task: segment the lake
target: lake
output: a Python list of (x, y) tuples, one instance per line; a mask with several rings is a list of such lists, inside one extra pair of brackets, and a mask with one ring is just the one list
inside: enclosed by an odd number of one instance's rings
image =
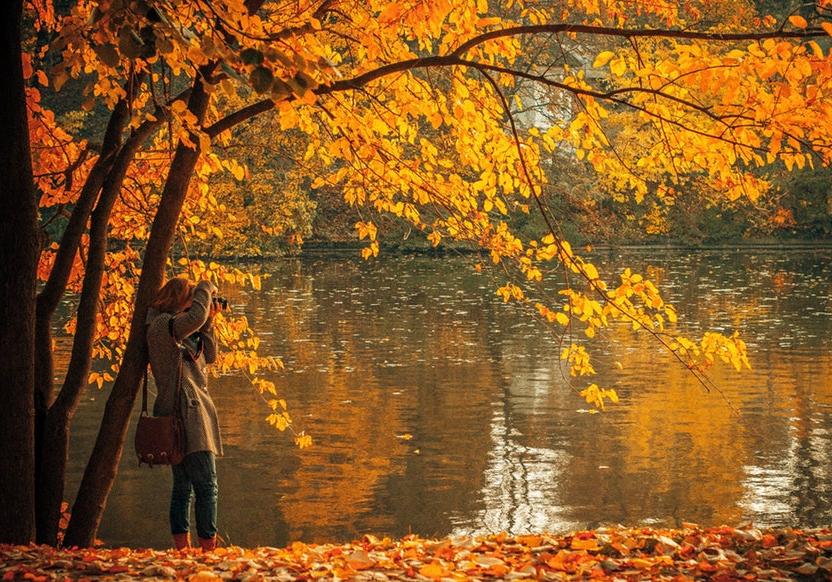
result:
[[(503, 303), (494, 290), (506, 281), (472, 269), (476, 256), (383, 256), (369, 263), (351, 255), (315, 256), (277, 261), (260, 267), (270, 275), (260, 292), (226, 291), (236, 314), (244, 313), (262, 338), (261, 353), (282, 357), (286, 370), (263, 375), (276, 383), (298, 428), (314, 436), (313, 448), (297, 450), (289, 433), (279, 433), (265, 423), (268, 407), (246, 378), (232, 375), (215, 379), (209, 384), (219, 411), (226, 455), (218, 460), (220, 536), (238, 545), (283, 545), (292, 541), (346, 541), (366, 534), (400, 536), (411, 532), (425, 536), (547, 530), (560, 532), (609, 524), (678, 526), (684, 521), (708, 525), (751, 523), (759, 525), (819, 525), (832, 520), (832, 250), (647, 250), (596, 251), (592, 257), (608, 280), (625, 265), (650, 275), (679, 313), (679, 325), (692, 335), (707, 329), (740, 332), (747, 343), (753, 369), (741, 373), (719, 366), (710, 374), (719, 389), (706, 391), (652, 340), (619, 327), (604, 332), (590, 345), (599, 373), (592, 381), (617, 390), (622, 401), (595, 415), (577, 393), (589, 382), (571, 379), (559, 360), (561, 338), (519, 306)], [(168, 510), (170, 469), (138, 467), (131, 445), (135, 420), (98, 537), (110, 545), (168, 547)], [(88, 386), (73, 427), (67, 496), (74, 496), (108, 391)]]

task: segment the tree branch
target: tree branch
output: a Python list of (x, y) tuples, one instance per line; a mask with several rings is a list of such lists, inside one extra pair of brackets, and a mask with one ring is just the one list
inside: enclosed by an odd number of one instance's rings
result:
[[(817, 28), (786, 32), (781, 31), (737, 33), (716, 33), (662, 29), (624, 29), (586, 25), (568, 24), (544, 24), (514, 27), (483, 33), (463, 43), (452, 52), (446, 55), (418, 58), (387, 64), (352, 78), (341, 80), (316, 88), (313, 92), (319, 96), (341, 91), (357, 89), (377, 79), (394, 73), (423, 68), (441, 66), (450, 66), (463, 64), (470, 66), (472, 62), (463, 60), (462, 55), (478, 45), (494, 39), (527, 34), (576, 33), (624, 38), (647, 37), (659, 38), (692, 39), (719, 42), (730, 42), (744, 40), (762, 40), (770, 38), (814, 38), (828, 36), (823, 29)], [(217, 121), (204, 130), (212, 137), (274, 107), (275, 102), (269, 98), (242, 108)], [(288, 96), (285, 101), (294, 100), (295, 96)]]

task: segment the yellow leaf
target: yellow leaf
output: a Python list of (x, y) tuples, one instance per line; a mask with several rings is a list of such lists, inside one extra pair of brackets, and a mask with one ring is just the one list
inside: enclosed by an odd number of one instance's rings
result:
[(206, 571), (201, 571), (188, 577), (188, 582), (210, 582), (223, 580), (218, 576), (209, 571), (205, 570)]
[(600, 549), (597, 540), (593, 538), (589, 539), (580, 539), (576, 537), (572, 539), (571, 546), (572, 550), (582, 550), (595, 551)]
[(618, 76), (622, 76), (626, 72), (627, 68), (626, 61), (622, 58), (618, 58), (610, 63), (610, 69), (612, 73)]
[(312, 446), (312, 438), (310, 435), (306, 435), (303, 431), (295, 437), (295, 442), (298, 447), (302, 449)]
[(587, 277), (592, 280), (600, 278), (598, 272), (595, 266), (590, 263), (586, 263), (584, 266), (584, 271)]
[(569, 321), (568, 315), (567, 317), (563, 312), (558, 312), (555, 317), (556, 321), (560, 324), (564, 326), (568, 325)]
[(594, 61), (592, 66), (595, 68), (600, 68), (606, 65), (615, 55), (612, 51), (603, 51), (597, 55)]

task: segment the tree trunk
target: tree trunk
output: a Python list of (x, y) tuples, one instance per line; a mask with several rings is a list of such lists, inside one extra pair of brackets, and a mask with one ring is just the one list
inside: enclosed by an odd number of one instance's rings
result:
[(107, 229), (113, 206), (119, 194), (128, 169), (140, 145), (159, 125), (158, 121), (144, 123), (125, 143), (119, 152), (104, 183), (101, 195), (92, 215), (89, 248), (77, 317), (76, 329), (70, 361), (62, 389), (46, 414), (43, 435), (38, 460), (41, 467), (37, 487), (37, 542), (56, 546), (61, 514), (60, 509), (63, 499), (70, 430), (72, 421), (91, 368), (92, 350), (95, 334), (99, 299), (108, 242)]
[(91, 169), (75, 204), (57, 250), (54, 264), (45, 285), (37, 296), (36, 335), (36, 407), (39, 414), (45, 414), (47, 408), (52, 405), (53, 393), (53, 375), (51, 319), (64, 294), (78, 249), (90, 215), (104, 181), (112, 166), (121, 144), (121, 135), (128, 119), (128, 108), (126, 100), (122, 99), (117, 104), (111, 114), (102, 144), (101, 153)]
[(63, 474), (60, 485), (55, 482), (58, 477), (53, 471), (51, 454), (44, 451), (44, 447), (60, 446), (55, 430), (62, 421), (50, 416), (49, 409), (53, 402), (54, 365), (51, 328), (53, 315), (65, 292), (73, 264), (92, 209), (121, 141), (121, 132), (127, 120), (127, 105), (122, 101), (116, 107), (111, 116), (101, 153), (90, 172), (80, 193), (62, 237), (50, 275), (37, 298), (35, 346), (35, 410), (36, 504), (37, 542), (55, 545), (62, 498), (57, 500), (57, 508), (53, 500), (54, 495), (63, 493)]
[[(130, 332), (121, 367), (110, 394), (94, 448), (86, 468), (72, 512), (64, 543), (69, 546), (90, 546), (93, 542), (101, 520), (106, 502), (116, 476), (128, 428), (130, 417), (142, 374), (147, 364), (147, 354), (145, 332), (145, 320), (148, 307), (162, 283), (167, 258), (174, 238), (176, 227), (192, 175), (200, 154), (198, 149), (191, 149), (179, 143), (171, 164), (157, 213), (154, 219), (144, 257)], [(202, 77), (198, 75), (189, 99), (188, 107), (200, 123), (204, 118), (210, 97), (204, 89)]]
[(0, 75), (5, 87), (0, 93), (0, 149), (0, 269), (0, 387), (0, 479), (3, 501), (0, 505), (0, 543), (29, 543), (34, 537), (34, 334), (36, 271), (38, 257), (37, 208), (33, 182), (25, 92), (21, 56), (21, 30), (22, 0), (6, 0), (0, 3)]

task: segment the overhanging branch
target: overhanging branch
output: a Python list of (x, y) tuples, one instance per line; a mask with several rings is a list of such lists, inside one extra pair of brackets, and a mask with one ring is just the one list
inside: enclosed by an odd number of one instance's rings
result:
[[(544, 24), (514, 27), (483, 33), (463, 43), (452, 52), (446, 55), (418, 58), (387, 64), (352, 78), (341, 80), (316, 88), (313, 92), (320, 96), (340, 91), (355, 90), (375, 80), (391, 74), (423, 68), (462, 65), (470, 66), (474, 62), (462, 60), (462, 55), (477, 46), (494, 39), (530, 34), (579, 33), (591, 35), (630, 38), (644, 37), (678, 39), (699, 40), (715, 42), (733, 42), (745, 40), (763, 40), (773, 38), (790, 39), (806, 39), (828, 36), (823, 29), (818, 28), (790, 31), (723, 33), (662, 29), (628, 29), (572, 24)], [(276, 101), (265, 99), (242, 108), (219, 120), (204, 130), (211, 138), (274, 107)], [(281, 100), (286, 101), (294, 100), (294, 95)]]

